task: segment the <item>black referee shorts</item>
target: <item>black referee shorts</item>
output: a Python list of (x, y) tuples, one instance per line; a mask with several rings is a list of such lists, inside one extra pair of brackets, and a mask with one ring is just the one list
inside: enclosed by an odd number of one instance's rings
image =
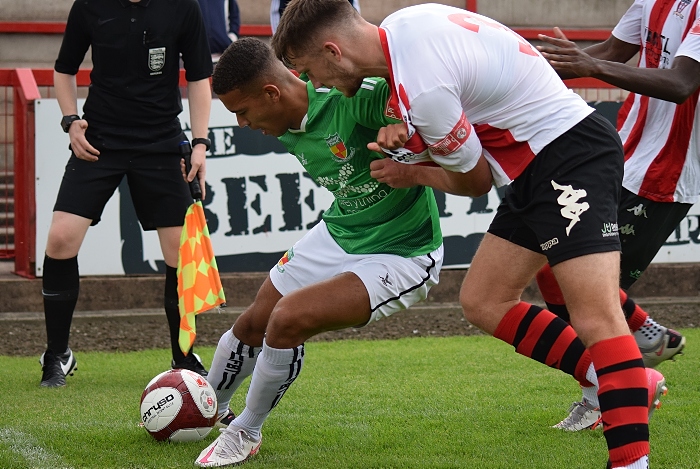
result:
[(624, 162), (622, 146), (617, 132), (607, 119), (594, 112), (548, 145), (538, 154), (521, 175), (506, 188), (505, 196), (487, 232), (535, 252), (544, 254), (552, 266), (569, 259), (595, 253), (620, 250), (617, 216)]
[(73, 153), (68, 161), (58, 194), (54, 210), (75, 214), (92, 220), (92, 225), (96, 225), (100, 220), (104, 207), (122, 180), (126, 176), (136, 213), (144, 230), (153, 230), (160, 227), (182, 226), (187, 208), (193, 201), (187, 184), (183, 179), (180, 167), (179, 143), (185, 139), (184, 133), (177, 137), (127, 150), (112, 150), (100, 148), (99, 161), (91, 162), (79, 159)]

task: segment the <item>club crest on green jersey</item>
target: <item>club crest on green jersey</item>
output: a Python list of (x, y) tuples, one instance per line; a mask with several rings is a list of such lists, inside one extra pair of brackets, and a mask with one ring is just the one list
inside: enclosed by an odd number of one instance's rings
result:
[(334, 134), (325, 138), (325, 140), (335, 158), (339, 161), (343, 162), (347, 161), (353, 157), (355, 153), (355, 149), (351, 147), (347, 148), (344, 142), (337, 132)]

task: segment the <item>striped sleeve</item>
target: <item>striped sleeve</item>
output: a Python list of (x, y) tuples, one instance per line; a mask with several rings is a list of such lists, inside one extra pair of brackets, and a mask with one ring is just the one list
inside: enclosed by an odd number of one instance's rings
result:
[(691, 28), (678, 50), (675, 56), (685, 56), (700, 62), (700, 10), (699, 8), (697, 17)]

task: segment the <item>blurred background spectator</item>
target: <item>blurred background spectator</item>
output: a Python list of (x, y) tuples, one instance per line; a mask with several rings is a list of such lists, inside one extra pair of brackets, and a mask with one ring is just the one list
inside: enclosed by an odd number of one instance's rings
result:
[[(290, 0), (271, 0), (270, 11), (270, 22), (273, 34), (276, 30), (279, 22), (280, 17)], [(349, 0), (358, 12), (360, 12), (359, 0)]]
[(240, 12), (237, 0), (198, 0), (201, 8), (213, 61), (215, 63), (229, 44), (237, 39), (239, 34), (241, 21), (240, 18)]

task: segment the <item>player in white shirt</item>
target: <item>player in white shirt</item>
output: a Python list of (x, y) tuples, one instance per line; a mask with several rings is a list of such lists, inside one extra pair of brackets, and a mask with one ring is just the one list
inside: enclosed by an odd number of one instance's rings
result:
[[(381, 131), (372, 149), (403, 147), (416, 153), (426, 148), (440, 168), (401, 164), (389, 158), (372, 162), (372, 176), (395, 187), (425, 184), (453, 194), (480, 195), (489, 190), (492, 179), (497, 185), (509, 184), (503, 201), (471, 264), (459, 296), (467, 319), (483, 330), (513, 345), (517, 352), (573, 375), (581, 384), (606, 390), (599, 395), (612, 467), (644, 468), (649, 454), (647, 405), (665, 389), (663, 376), (654, 370), (645, 370), (641, 354), (629, 330), (619, 303), (619, 241), (617, 211), (623, 166), (622, 146), (613, 126), (567, 88), (536, 49), (508, 28), (486, 17), (444, 5), (426, 4), (402, 9), (386, 18), (379, 28), (365, 21), (342, 0), (291, 0), (271, 42), (276, 54), (299, 72), (306, 72), (314, 83), (334, 86), (350, 97), (360, 88), (364, 76), (382, 76), (390, 81), (393, 93), (386, 112), (401, 117), (407, 126)], [(550, 312), (520, 300), (522, 292), (539, 269), (549, 261), (568, 301), (573, 327)]]
[[(625, 167), (621, 200), (618, 215), (622, 243), (620, 296), (626, 316), (648, 367), (653, 367), (681, 352), (686, 339), (679, 333), (658, 324), (625, 293), (648, 266), (665, 241), (700, 198), (700, 111), (698, 104), (700, 81), (700, 10), (697, 0), (636, 0), (620, 20), (608, 40), (582, 50), (555, 28), (556, 38), (540, 36), (543, 41), (552, 44), (538, 48), (563, 78), (592, 76), (633, 92), (627, 99), (618, 117), (618, 129), (624, 145)], [(597, 406), (585, 398), (573, 404), (570, 416), (559, 424), (559, 428), (575, 431), (596, 426), (600, 416)], [(548, 309), (566, 317), (566, 306), (551, 271), (545, 268), (537, 276)], [(625, 64), (639, 51), (640, 57), (637, 67)]]

